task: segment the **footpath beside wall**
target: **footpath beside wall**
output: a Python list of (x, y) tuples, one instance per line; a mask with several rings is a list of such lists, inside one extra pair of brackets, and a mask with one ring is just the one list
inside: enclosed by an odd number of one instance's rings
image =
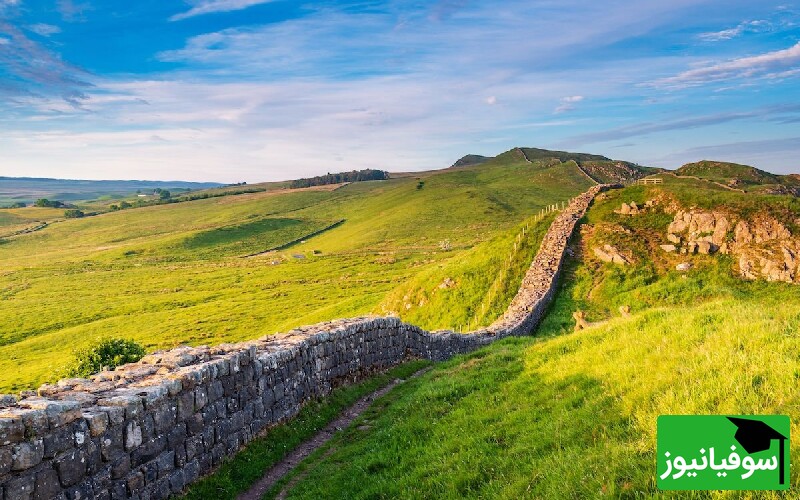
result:
[(595, 196), (610, 186), (596, 186), (572, 200), (551, 225), (517, 293), (504, 316), (485, 329), (463, 334), (447, 331), (429, 332), (391, 317), (354, 318), (322, 323), (248, 342), (210, 347), (183, 347), (146, 356), (143, 360), (85, 379), (68, 379), (40, 387), (38, 396), (21, 399), (0, 395), (0, 500), (37, 499), (161, 499), (177, 493), (240, 449), (263, 429), (297, 414), (305, 401), (327, 395), (334, 386), (412, 358), (443, 360), (508, 336), (529, 334), (541, 319), (554, 294), (568, 240)]

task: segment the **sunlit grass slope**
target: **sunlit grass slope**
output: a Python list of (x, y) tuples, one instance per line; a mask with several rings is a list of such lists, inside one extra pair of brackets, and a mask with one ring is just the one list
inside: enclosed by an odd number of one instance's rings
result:
[[(653, 249), (671, 217), (658, 211), (633, 218), (612, 213), (622, 201), (643, 201), (663, 194), (689, 202), (715, 192), (703, 193), (702, 182), (685, 180), (658, 188), (631, 187), (614, 192), (591, 208), (585, 221), (593, 227), (575, 242), (576, 257), (568, 262), (562, 287), (536, 338), (509, 339), (438, 366), (429, 374), (394, 391), (341, 437), (303, 466), (307, 473), (291, 490), (288, 498), (648, 498), (661, 495), (655, 486), (655, 427), (658, 414), (788, 414), (793, 420), (793, 435), (800, 431), (800, 393), (796, 390), (800, 376), (800, 287), (782, 283), (744, 282), (733, 275), (728, 257), (695, 256), (695, 268), (682, 275), (674, 270), (675, 257)], [(629, 268), (598, 262), (587, 249), (616, 235), (612, 242), (631, 250), (637, 261)], [(752, 209), (752, 197), (728, 191), (722, 195), (737, 212)], [(572, 313), (581, 308), (596, 325), (573, 334)], [(667, 497), (780, 498), (776, 495), (701, 493)], [(777, 197), (769, 209), (778, 215), (794, 202)], [(629, 318), (619, 317), (618, 306), (629, 305), (635, 314)], [(800, 446), (792, 442), (792, 462), (800, 461)], [(799, 475), (794, 467), (790, 480), (796, 484)], [(791, 491), (786, 498), (800, 497)]]
[[(798, 433), (800, 396), (797, 391), (800, 313), (800, 300), (781, 307), (766, 307), (763, 301), (729, 299), (687, 308), (652, 309), (629, 319), (617, 319), (585, 331), (544, 341), (527, 338), (504, 341), (469, 356), (459, 358), (396, 390), (332, 445), (335, 452), (309, 467), (309, 473), (292, 491), (288, 498), (617, 498), (650, 497), (659, 493), (655, 487), (655, 423), (659, 414), (789, 414), (794, 422), (792, 434)], [(792, 461), (800, 460), (800, 447), (792, 443)], [(799, 478), (795, 468), (791, 475), (792, 484)]]
[[(513, 249), (522, 227), (545, 205), (560, 202), (585, 190), (591, 184), (572, 164), (530, 163), (507, 153), (483, 165), (402, 178), (289, 192), (271, 191), (126, 210), (54, 224), (34, 233), (4, 239), (0, 247), (0, 392), (24, 389), (58, 377), (72, 350), (102, 337), (131, 337), (151, 349), (245, 340), (319, 321), (393, 309), (400, 290), (428, 289), (448, 278), (454, 282), (445, 307), (433, 297), (427, 306), (395, 310), (432, 327), (486, 323), (515, 289), (536, 248), (546, 222), (531, 226), (528, 240)], [(242, 257), (297, 242), (284, 250), (246, 258)], [(312, 237), (307, 236), (343, 222)]]

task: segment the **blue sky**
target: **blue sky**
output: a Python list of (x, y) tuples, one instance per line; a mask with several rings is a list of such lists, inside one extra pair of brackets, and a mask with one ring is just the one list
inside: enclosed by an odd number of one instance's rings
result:
[(800, 172), (800, 4), (789, 2), (715, 1), (463, 0), (419, 1), (159, 0), (0, 0), (0, 175), (109, 179), (170, 179), (257, 182), (362, 168), (402, 171), (445, 167), (466, 153), (493, 155), (518, 145), (589, 152), (670, 169), (701, 158), (735, 161), (782, 173)]

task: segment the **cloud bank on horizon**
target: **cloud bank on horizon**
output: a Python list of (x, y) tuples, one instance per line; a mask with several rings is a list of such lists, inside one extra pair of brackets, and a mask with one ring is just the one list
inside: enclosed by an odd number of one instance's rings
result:
[(746, 163), (779, 173), (800, 171), (800, 7), (784, 1), (694, 0), (623, 2), (508, 0), (502, 2), (453, 0), (422, 3), (405, 0), (312, 1), (264, 0), (139, 0), (0, 0), (0, 175), (87, 178), (162, 178), (227, 182), (277, 180), (366, 167), (405, 171), (444, 167), (466, 153), (492, 155), (519, 145), (587, 151), (655, 166), (676, 167), (685, 162), (708, 158)]

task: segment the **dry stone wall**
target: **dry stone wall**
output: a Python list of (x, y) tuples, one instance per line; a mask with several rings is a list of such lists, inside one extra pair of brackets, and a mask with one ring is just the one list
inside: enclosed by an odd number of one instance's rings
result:
[(335, 385), (351, 381), (410, 358), (444, 360), (508, 336), (529, 334), (541, 319), (553, 295), (568, 240), (596, 194), (609, 186), (596, 186), (576, 198), (556, 217), (507, 312), (490, 327), (467, 334), (445, 331), (429, 332), (391, 317), (367, 317), (326, 322), (243, 343), (206, 347), (183, 347), (146, 356), (143, 360), (85, 379), (67, 379), (40, 388), (37, 394), (20, 399), (0, 395), (0, 500), (37, 499), (161, 499), (176, 494), (208, 472), (266, 428), (297, 414), (305, 401), (327, 395)]

